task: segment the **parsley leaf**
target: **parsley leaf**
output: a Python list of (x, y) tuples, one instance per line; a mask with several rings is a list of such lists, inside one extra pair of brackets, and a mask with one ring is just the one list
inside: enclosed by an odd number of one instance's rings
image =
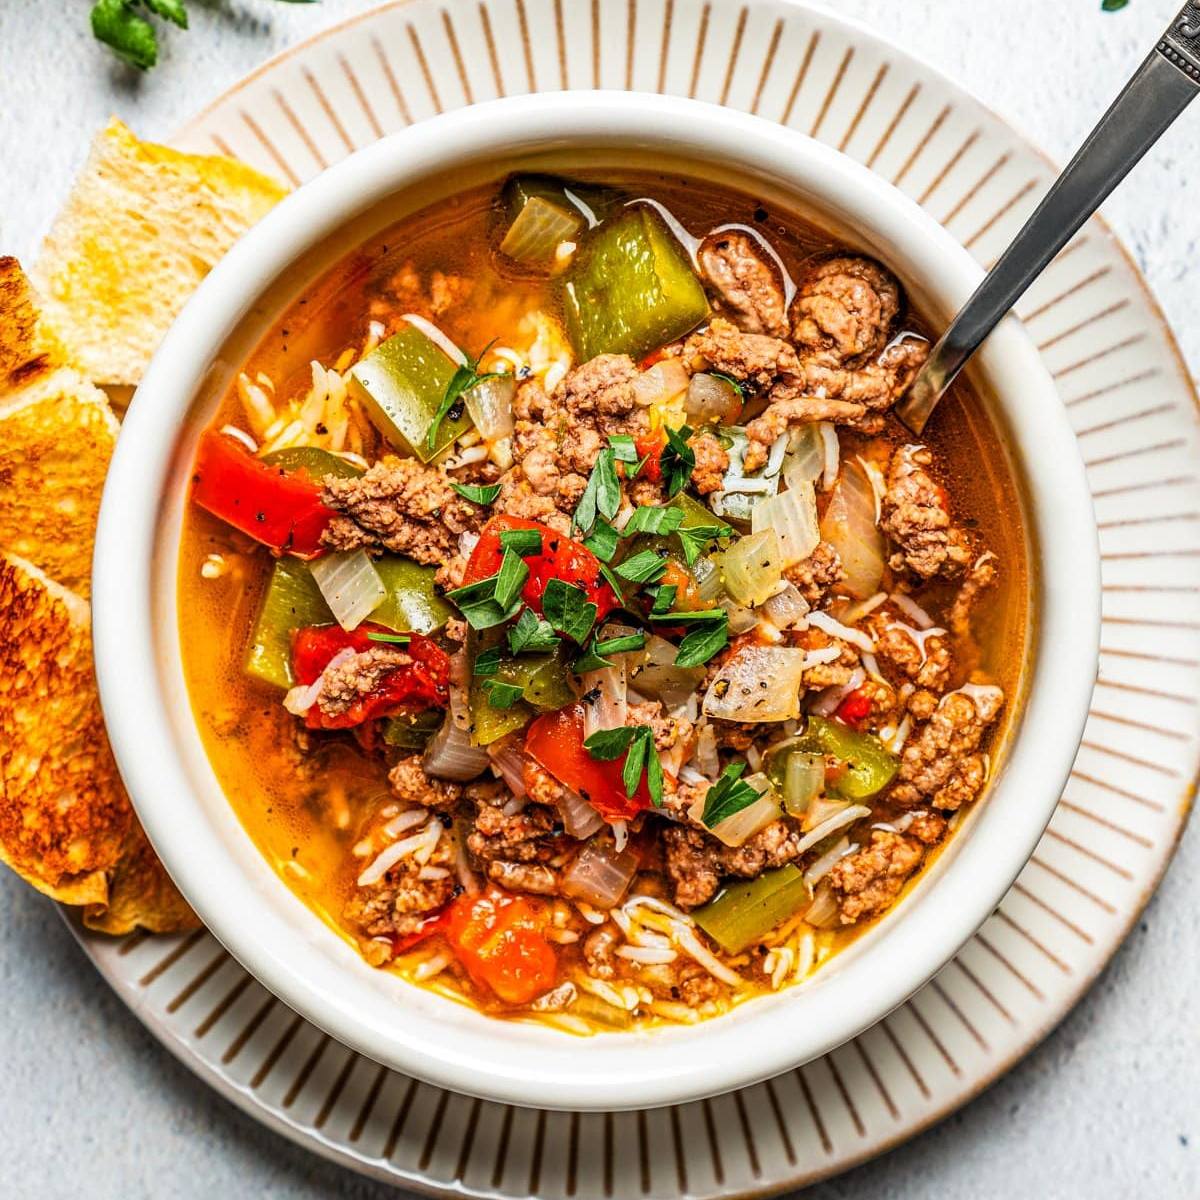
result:
[(676, 532), (681, 544), (687, 566), (692, 567), (711, 541), (730, 537), (734, 533), (729, 525), (713, 523), (678, 528)]
[(496, 500), (501, 490), (501, 484), (481, 485), (475, 485), (451, 483), (452, 489), (461, 496), (469, 501), (481, 505), (490, 505)]
[[(461, 412), (464, 394), (485, 381), (499, 376), (498, 372), (478, 373), (478, 358), (473, 360), (468, 356), (467, 361), (457, 367), (435, 412), (425, 438), (426, 448), (431, 451), (435, 449), (438, 434), (442, 422), (457, 406)], [(479, 358), (487, 351), (485, 347)]]
[(507, 609), (516, 600), (530, 573), (528, 565), (514, 550), (505, 549), (497, 577), (494, 595), (495, 602), (502, 608)]
[(759, 799), (760, 793), (753, 787), (741, 779), (746, 766), (745, 762), (737, 762), (726, 767), (722, 774), (706, 793), (702, 817), (703, 824), (711, 829)]
[(655, 507), (645, 506), (636, 509), (623, 530), (623, 537), (629, 537), (639, 533), (668, 535), (679, 529), (685, 514), (681, 508), (666, 506)]
[(651, 620), (677, 625), (692, 625), (726, 621), (728, 614), (722, 607), (702, 610), (687, 610), (660, 612), (652, 609), (650, 616)]
[(585, 640), (596, 620), (598, 609), (596, 604), (587, 600), (587, 593), (581, 588), (557, 578), (548, 579), (542, 598), (542, 608), (546, 619), (554, 629), (580, 644)]
[(653, 749), (652, 733), (647, 727), (638, 727), (626, 755), (622, 775), (626, 795), (632, 797), (637, 791), (645, 765), (648, 748)]
[(614, 450), (610, 448), (600, 451), (574, 515), (573, 527), (586, 534), (591, 532), (598, 515), (611, 522), (620, 507), (620, 485), (615, 468)]
[(651, 617), (668, 613), (674, 604), (678, 590), (678, 585), (670, 584), (662, 584), (653, 590), (653, 603), (650, 613)]
[(182, 0), (141, 0), (142, 4), (151, 12), (170, 21), (182, 29), (188, 29), (188, 20), (186, 11)]
[(1101, 7), (1102, 11), (1107, 12), (1114, 12), (1119, 11), (1128, 5), (1129, 0), (1102, 0)]
[(597, 558), (606, 563), (611, 561), (621, 537), (617, 530), (607, 521), (598, 517), (595, 522), (592, 532), (583, 543)]
[(520, 606), (520, 600), (513, 600), (509, 606), (502, 605), (495, 599), (499, 573), (488, 578), (445, 593), (446, 598), (455, 604), (472, 628), (480, 631), (503, 623), (515, 616)]
[(522, 698), (524, 693), (522, 687), (496, 679), (486, 679), (483, 685), (486, 692), (489, 705), (494, 708), (501, 709), (509, 709)]
[(609, 435), (609, 443), (613, 449), (615, 460), (625, 464), (635, 464), (640, 460), (634, 438), (629, 435)]
[(600, 567), (600, 572), (602, 576), (609, 585), (615, 594), (620, 604), (624, 606), (624, 586), (619, 578), (611, 567), (605, 562), (601, 562)]
[(651, 734), (647, 741), (647, 751), (646, 774), (648, 792), (652, 803), (656, 807), (662, 807), (664, 782), (661, 762)]
[(645, 583), (657, 581), (665, 573), (667, 566), (666, 560), (653, 550), (646, 550), (634, 555), (616, 567), (616, 573), (622, 577), (636, 583)]
[(501, 532), (499, 536), (500, 546), (506, 550), (510, 550), (523, 557), (539, 555), (543, 552), (542, 533), (537, 529), (509, 529)]
[(690, 631), (681, 641), (674, 665), (681, 667), (692, 667), (704, 664), (728, 644), (728, 622), (726, 621), (705, 623)]
[(596, 731), (584, 740), (583, 745), (592, 758), (602, 761), (613, 761), (625, 753), (638, 731), (639, 727), (629, 726), (621, 726), (616, 728)]
[(514, 654), (529, 652), (548, 652), (554, 650), (561, 641), (554, 633), (551, 626), (547, 621), (540, 619), (529, 609), (525, 609), (515, 625), (508, 632), (508, 644)]
[(125, 0), (98, 0), (91, 10), (90, 19), (94, 37), (106, 45), (123, 61), (143, 71), (148, 70), (156, 64), (158, 51), (157, 38), (154, 27), (144, 18), (136, 14)]
[(636, 793), (644, 770), (646, 775), (649, 794), (655, 806), (661, 806), (663, 782), (661, 762), (654, 744), (654, 735), (651, 727), (644, 726), (624, 726), (614, 729), (597, 731), (585, 740), (584, 747), (593, 758), (602, 761), (614, 761), (625, 754), (622, 776), (626, 794), (630, 798)]
[(663, 480), (667, 487), (668, 496), (673, 498), (686, 486), (696, 465), (695, 453), (686, 442), (693, 432), (689, 426), (685, 425), (677, 430), (666, 428), (667, 444), (660, 453), (660, 463)]
[(605, 655), (636, 651), (644, 648), (646, 640), (645, 633), (639, 632), (608, 639), (595, 639), (586, 653), (578, 658), (573, 665), (574, 672), (580, 674), (614, 665)]
[(374, 642), (401, 645), (408, 644), (411, 640), (411, 633), (388, 633), (368, 630), (367, 635), (368, 639)]
[(496, 646), (481, 651), (476, 657), (473, 664), (473, 674), (477, 676), (488, 676), (495, 675), (499, 669), (501, 657), (500, 647)]

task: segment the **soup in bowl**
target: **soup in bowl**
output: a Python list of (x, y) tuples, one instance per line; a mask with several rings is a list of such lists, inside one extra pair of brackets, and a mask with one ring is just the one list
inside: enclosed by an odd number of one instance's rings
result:
[[(155, 845), (217, 935), (305, 1014), (380, 1060), (463, 1090), (528, 1103), (599, 1107), (675, 1101), (760, 1078), (835, 1045), (887, 1011), (946, 961), (1001, 896), (1045, 824), (1074, 751), (1095, 663), (1095, 549), (1082, 474), (1052, 388), (1020, 332), (1006, 326), (918, 442), (890, 414), (927, 355), (929, 334), (978, 277), (964, 255), (903, 199), (834, 153), (752, 119), (678, 101), (594, 95), (503, 102), (410, 131), (353, 158), (291, 198), (217, 270), (167, 341), (135, 404), (107, 495), (97, 567), (103, 585), (138, 434), (155, 448), (164, 514), (119, 552), (160, 625), (146, 653), (165, 739), (129, 742), (106, 647), (139, 605), (97, 603), (101, 683), (119, 757)], [(193, 838), (138, 787), (150, 758), (171, 766)], [(1050, 663), (1069, 682), (1051, 698), (1037, 689)], [(687, 1047), (701, 1036), (713, 1057), (699, 1062)]]

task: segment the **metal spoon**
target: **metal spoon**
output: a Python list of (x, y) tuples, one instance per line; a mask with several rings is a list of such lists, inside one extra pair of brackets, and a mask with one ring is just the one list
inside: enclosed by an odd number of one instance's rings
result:
[(1004, 253), (934, 347), (910, 389), (894, 410), (903, 423), (919, 435), (944, 393), (978, 347), (1046, 267), (1200, 91), (1200, 0), (1189, 0)]

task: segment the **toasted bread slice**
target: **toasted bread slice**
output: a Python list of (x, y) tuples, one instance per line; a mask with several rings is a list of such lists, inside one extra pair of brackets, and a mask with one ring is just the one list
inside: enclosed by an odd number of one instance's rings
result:
[(93, 143), (91, 154), (65, 206), (54, 223), (32, 275), (44, 299), (47, 325), (67, 349), (71, 362), (96, 384), (136, 384), (167, 328), (203, 278), (234, 242), (285, 194), (283, 186), (240, 162), (223, 157), (186, 154), (139, 140), (115, 117)]
[(108, 871), (117, 865), (133, 814), (105, 735), (94, 679), (88, 605), (79, 597), (56, 584), (32, 564), (10, 555), (0, 555), (0, 857), (38, 890), (69, 904), (106, 904)]
[(56, 368), (62, 361), (61, 347), (48, 334), (41, 319), (38, 302), (26, 276), (15, 258), (0, 255), (0, 393), (9, 388), (19, 387)]
[(0, 547), (35, 564), (62, 585), (86, 597), (90, 592), (91, 557), (102, 488), (119, 429), (104, 395), (72, 368), (65, 367), (35, 375), (31, 382), (7, 394), (0, 390)]
[(150, 844), (135, 816), (131, 822), (121, 856), (109, 877), (107, 903), (86, 905), (83, 916), (84, 924), (94, 931), (120, 936), (139, 928), (155, 933), (181, 932), (198, 928), (201, 922), (175, 887)]

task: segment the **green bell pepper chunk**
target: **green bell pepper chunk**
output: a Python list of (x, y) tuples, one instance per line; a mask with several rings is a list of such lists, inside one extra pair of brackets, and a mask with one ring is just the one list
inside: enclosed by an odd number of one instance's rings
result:
[(846, 770), (834, 779), (827, 779), (825, 789), (827, 793), (849, 800), (863, 800), (878, 793), (892, 781), (899, 768), (899, 759), (886, 750), (878, 738), (873, 735), (856, 731), (838, 722), (811, 715), (804, 733), (791, 749), (833, 757), (846, 764)]
[(306, 564), (292, 557), (276, 559), (253, 631), (243, 666), (249, 675), (271, 685), (286, 689), (295, 685), (291, 662), (291, 635), (294, 630), (302, 627), (335, 623), (335, 619), (312, 577)]
[(363, 470), (340, 456), (316, 447), (298, 447), (280, 449), (263, 456), (262, 461), (290, 472), (304, 470), (314, 482), (319, 482), (327, 476), (342, 478), (355, 478), (363, 475)]
[(395, 716), (387, 719), (383, 729), (383, 739), (386, 744), (404, 749), (415, 750), (423, 750), (442, 722), (444, 714), (439, 710), (431, 710), (426, 712), (410, 715)]
[(568, 333), (580, 362), (602, 353), (624, 353), (636, 358), (689, 332), (710, 314), (706, 295), (687, 255), (655, 210), (644, 205), (631, 208), (598, 227), (583, 248), (564, 282), (564, 309)]
[[(496, 673), (486, 676), (472, 675), (468, 698), (473, 739), (477, 745), (487, 745), (523, 727), (536, 713), (555, 711), (576, 699), (569, 682), (565, 650), (560, 646), (554, 653), (539, 655), (502, 655)], [(504, 633), (497, 628), (470, 633), (468, 643), (468, 659), (473, 664), (481, 651), (504, 645)], [(496, 708), (488, 700), (488, 680), (493, 680), (522, 688), (522, 698), (507, 709)]]
[(398, 632), (413, 632), (427, 634), (443, 626), (452, 614), (450, 606), (436, 591), (434, 583), (436, 568), (422, 565), (404, 557), (384, 554), (373, 561), (387, 591), (387, 597), (370, 615), (369, 620)]
[(810, 893), (801, 873), (794, 865), (789, 864), (766, 872), (749, 882), (733, 884), (724, 888), (716, 898), (692, 913), (695, 923), (707, 933), (728, 953), (735, 954), (760, 941), (774, 928), (794, 914), (810, 900)]
[(464, 406), (456, 413), (454, 408), (441, 422), (432, 449), (427, 444), (426, 439), (436, 413), (456, 371), (456, 364), (416, 326), (407, 325), (382, 343), (354, 367), (350, 374), (350, 391), (365, 407), (373, 422), (390, 444), (406, 454), (413, 454), (426, 463), (470, 428), (471, 423)]

